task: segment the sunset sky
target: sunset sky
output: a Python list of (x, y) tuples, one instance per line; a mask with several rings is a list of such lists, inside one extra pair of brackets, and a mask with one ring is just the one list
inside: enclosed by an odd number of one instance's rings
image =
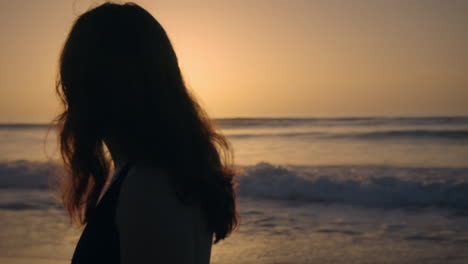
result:
[[(212, 117), (288, 117), (434, 115), (468, 115), (468, 1), (395, 0), (381, 1), (375, 0), (363, 1), (261, 0), (175, 1), (135, 0), (144, 8), (151, 12), (167, 31), (177, 52), (185, 80)], [(54, 93), (54, 83), (60, 49), (75, 18), (90, 6), (97, 5), (105, 1), (71, 0), (0, 0), (0, 122), (49, 122), (58, 112), (58, 100)]]

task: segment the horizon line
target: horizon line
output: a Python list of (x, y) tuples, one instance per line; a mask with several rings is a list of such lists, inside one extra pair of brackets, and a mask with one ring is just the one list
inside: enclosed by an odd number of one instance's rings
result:
[[(254, 119), (262, 119), (266, 120), (283, 119), (297, 120), (316, 119), (380, 119), (400, 119), (411, 118), (409, 119), (418, 118), (468, 118), (468, 115), (352, 115), (344, 116), (346, 115), (328, 116), (265, 116), (244, 116), (238, 115), (240, 116), (214, 117), (210, 119), (215, 120), (231, 120)], [(50, 125), (53, 123), (50, 121), (47, 122), (45, 121), (40, 122), (36, 121), (22, 121), (18, 122), (4, 121), (0, 121), (0, 125), (4, 126), (7, 125), (35, 125), (39, 126)]]

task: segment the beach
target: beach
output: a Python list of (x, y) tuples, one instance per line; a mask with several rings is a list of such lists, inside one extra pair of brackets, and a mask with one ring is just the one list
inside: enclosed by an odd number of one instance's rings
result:
[[(212, 247), (212, 263), (468, 263), (468, 128), (468, 117), (355, 117), (351, 118), (310, 118), (296, 119), (274, 118), (253, 118), (217, 119), (216, 124), (229, 139), (234, 149), (236, 163), (242, 171), (236, 180), (239, 184), (239, 205), (241, 216), (241, 226), (231, 237)], [(2, 124), (0, 128), (0, 263), (68, 263), (81, 231), (70, 224), (61, 205), (49, 195), (47, 175), (56, 167), (55, 133), (50, 132), (45, 149), (43, 145), (48, 126), (27, 124), (20, 125)]]

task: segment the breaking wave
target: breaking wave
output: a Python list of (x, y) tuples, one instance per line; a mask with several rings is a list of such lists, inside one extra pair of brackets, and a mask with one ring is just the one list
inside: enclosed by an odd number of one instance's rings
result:
[(387, 140), (398, 139), (417, 140), (426, 139), (430, 140), (434, 139), (459, 140), (468, 140), (468, 130), (387, 130), (385, 131), (355, 132), (345, 133), (333, 133), (313, 131), (297, 132), (271, 133), (248, 133), (226, 134), (231, 138), (245, 138), (268, 137), (316, 137), (322, 139), (347, 139), (370, 140)]
[[(394, 208), (409, 207), (433, 207), (468, 208), (468, 168), (409, 168), (385, 166), (337, 166), (333, 167), (319, 166), (302, 166), (286, 167), (265, 163), (260, 163), (256, 165), (243, 167), (242, 172), (237, 178), (240, 196), (254, 199), (291, 200), (308, 203), (337, 203), (368, 207)], [(48, 189), (48, 175), (59, 166), (51, 162), (11, 161), (0, 162), (0, 188), (10, 192), (21, 191), (34, 192)], [(20, 201), (11, 201), (0, 204), (0, 208), (10, 208), (16, 210), (27, 209), (31, 207), (30, 203), (24, 204)]]
[(265, 199), (290, 200), (305, 202), (338, 203), (370, 207), (432, 207), (468, 208), (468, 168), (448, 169), (440, 168), (407, 168), (377, 167), (356, 167), (342, 166), (331, 169), (327, 168), (288, 168), (265, 163), (261, 163), (254, 166), (246, 167), (238, 179), (240, 196)]

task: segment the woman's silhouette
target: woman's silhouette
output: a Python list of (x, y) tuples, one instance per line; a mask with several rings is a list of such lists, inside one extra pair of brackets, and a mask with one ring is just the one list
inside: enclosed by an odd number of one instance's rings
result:
[[(61, 189), (62, 201), (70, 216), (85, 227), (73, 255), (72, 263), (209, 263), (212, 243), (226, 238), (238, 225), (234, 179), (235, 174), (228, 142), (222, 135), (216, 132), (210, 120), (187, 90), (181, 75), (176, 55), (166, 33), (159, 23), (144, 9), (134, 3), (120, 4), (105, 3), (81, 15), (73, 25), (61, 53), (57, 91), (65, 109), (55, 120), (58, 126), (61, 153), (67, 173)], [(112, 178), (111, 167), (113, 161), (115, 171)]]

